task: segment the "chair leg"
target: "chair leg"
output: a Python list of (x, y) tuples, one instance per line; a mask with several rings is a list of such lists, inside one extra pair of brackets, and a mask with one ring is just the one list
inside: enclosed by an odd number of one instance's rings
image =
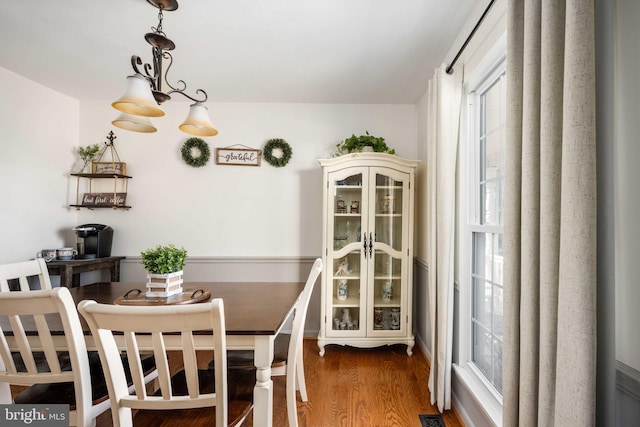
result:
[(294, 375), (286, 375), (286, 393), (287, 411), (289, 423), (290, 427), (298, 427), (297, 417), (296, 380), (297, 375), (294, 372)]
[[(5, 382), (1, 382), (3, 383), (0, 383), (0, 403), (5, 404), (10, 404), (13, 402), (10, 388), (10, 384)], [(4, 370), (4, 365), (0, 359), (0, 363), (3, 370)]]
[(305, 378), (303, 360), (302, 349), (299, 350), (296, 362), (296, 376), (295, 374), (297, 387), (300, 392), (301, 400), (304, 402), (308, 401), (306, 386), (306, 382)]

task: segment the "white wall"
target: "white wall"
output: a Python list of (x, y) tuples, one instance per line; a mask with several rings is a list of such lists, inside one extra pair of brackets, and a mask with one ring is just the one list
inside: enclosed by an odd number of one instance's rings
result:
[(55, 249), (65, 246), (73, 235), (71, 228), (76, 225), (76, 212), (67, 208), (67, 201), (70, 191), (68, 173), (72, 167), (75, 159), (72, 149), (78, 142), (79, 116), (79, 103), (75, 100), (24, 78), (8, 70), (0, 68), (0, 183), (0, 263), (16, 262), (35, 257), (37, 251), (47, 248)]
[(180, 157), (180, 146), (190, 137), (176, 128), (186, 115), (189, 103), (171, 101), (163, 106), (167, 116), (153, 120), (159, 132), (152, 134), (139, 134), (112, 127), (109, 123), (118, 113), (107, 103), (82, 103), (81, 110), (80, 136), (83, 145), (104, 141), (106, 135), (112, 128), (117, 136), (115, 145), (122, 161), (127, 162), (127, 173), (134, 177), (129, 183), (127, 201), (132, 210), (81, 210), (78, 217), (78, 223), (103, 223), (114, 227), (113, 254), (135, 256), (143, 249), (160, 244), (172, 243), (185, 247), (191, 256), (238, 257), (263, 256), (319, 256), (321, 249), (322, 192), (321, 171), (316, 159), (329, 156), (338, 142), (354, 133), (360, 134), (366, 131), (381, 136), (403, 157), (415, 158), (417, 139), (416, 105), (250, 104), (208, 104), (213, 124), (220, 132), (218, 136), (204, 138), (213, 152), (215, 148), (237, 145), (260, 148), (271, 138), (283, 138), (292, 146), (292, 160), (284, 168), (275, 168), (263, 161), (260, 167), (230, 166), (216, 165), (213, 157), (203, 168), (194, 168), (185, 164)]

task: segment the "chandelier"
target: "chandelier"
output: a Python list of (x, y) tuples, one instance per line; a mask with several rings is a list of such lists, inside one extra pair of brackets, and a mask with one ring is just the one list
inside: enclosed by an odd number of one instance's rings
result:
[[(168, 52), (175, 48), (174, 42), (168, 38), (162, 29), (163, 11), (175, 11), (178, 7), (177, 0), (147, 0), (147, 2), (158, 9), (158, 27), (152, 27), (152, 32), (145, 34), (145, 39), (152, 47), (153, 60), (151, 64), (143, 62), (139, 56), (135, 55), (131, 56), (131, 63), (135, 74), (128, 76), (125, 94), (112, 104), (114, 108), (122, 112), (112, 123), (115, 127), (138, 132), (153, 132), (157, 130), (148, 117), (159, 117), (164, 116), (164, 112), (159, 106), (164, 102), (170, 100), (172, 94), (180, 94), (194, 102), (190, 107), (189, 114), (183, 123), (179, 125), (179, 129), (189, 134), (200, 136), (213, 136), (219, 134), (210, 121), (207, 107), (203, 104), (208, 98), (206, 91), (197, 88), (194, 97), (186, 93), (186, 83), (182, 80), (178, 80), (174, 86), (169, 83), (167, 76), (173, 61), (173, 56)], [(167, 89), (162, 88), (166, 84)]]

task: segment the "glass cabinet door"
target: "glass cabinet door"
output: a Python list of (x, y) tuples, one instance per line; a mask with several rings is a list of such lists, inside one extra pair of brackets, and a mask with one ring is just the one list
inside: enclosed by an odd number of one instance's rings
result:
[(366, 229), (366, 217), (362, 214), (369, 195), (364, 191), (367, 181), (367, 168), (349, 169), (346, 175), (338, 171), (331, 175), (329, 183), (329, 194), (332, 199), (329, 204), (328, 223), (327, 262), (332, 279), (331, 295), (327, 295), (332, 317), (327, 325), (327, 335), (364, 336), (366, 329), (366, 314), (363, 308), (366, 300), (366, 261), (363, 254), (362, 236)]
[(368, 237), (370, 244), (368, 259), (369, 276), (374, 278), (370, 283), (369, 292), (370, 310), (368, 314), (369, 334), (375, 336), (377, 331), (388, 336), (391, 330), (405, 333), (407, 313), (402, 313), (406, 308), (405, 300), (407, 271), (408, 266), (406, 254), (407, 249), (408, 225), (408, 175), (387, 168), (372, 168), (370, 176), (370, 184), (373, 201), (370, 203), (371, 211), (368, 219), (370, 232)]

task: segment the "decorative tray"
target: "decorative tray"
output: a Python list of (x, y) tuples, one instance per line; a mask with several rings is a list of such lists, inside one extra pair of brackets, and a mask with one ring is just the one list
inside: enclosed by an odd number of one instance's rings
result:
[(183, 289), (182, 293), (179, 293), (166, 298), (158, 297), (147, 297), (145, 292), (138, 289), (132, 289), (123, 296), (118, 297), (114, 300), (114, 304), (121, 305), (164, 305), (187, 304), (209, 301), (211, 294), (210, 290), (200, 289)]

